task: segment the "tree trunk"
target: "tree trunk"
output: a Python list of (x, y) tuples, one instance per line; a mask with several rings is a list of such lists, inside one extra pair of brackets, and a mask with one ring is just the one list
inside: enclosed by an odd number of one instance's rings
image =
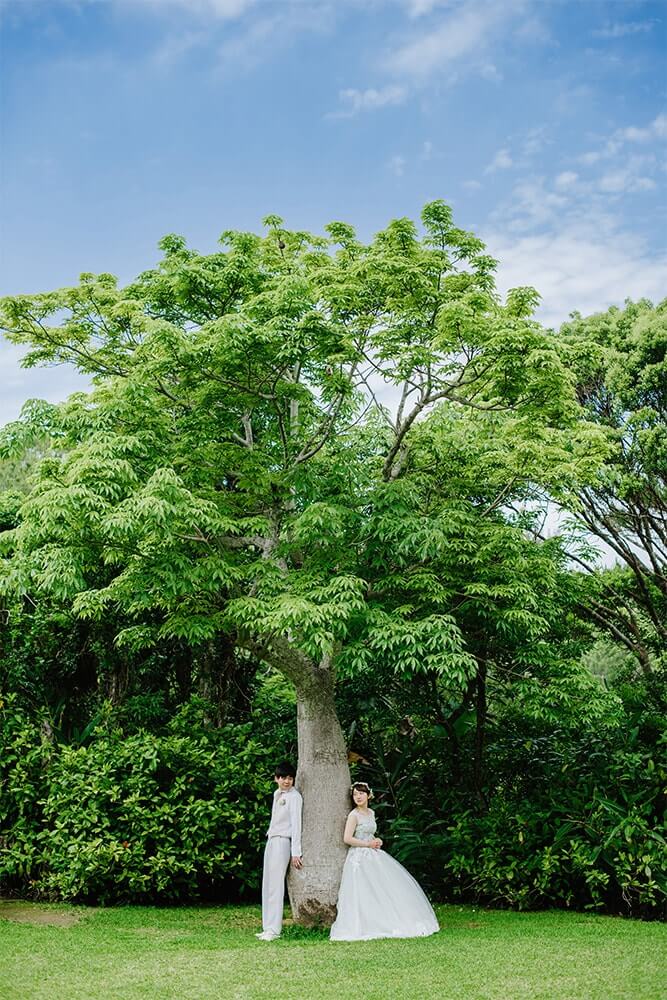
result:
[(289, 868), (287, 883), (294, 921), (305, 926), (321, 925), (330, 926), (335, 918), (339, 885), (347, 849), (343, 841), (345, 821), (352, 805), (349, 792), (350, 778), (345, 740), (337, 715), (334, 696), (334, 676), (331, 656), (326, 656), (318, 666), (284, 637), (275, 635), (265, 643), (240, 633), (235, 640), (237, 644), (278, 669), (294, 684), (297, 697), (298, 763), (296, 786), (303, 796), (302, 869)]
[(482, 657), (477, 657), (476, 692), (475, 697), (476, 719), (474, 769), (474, 778), (475, 792), (481, 809), (488, 808), (484, 789), (484, 759), (485, 753), (487, 710), (486, 677), (487, 673), (486, 662)]
[(337, 897), (346, 850), (343, 840), (345, 820), (351, 806), (349, 791), (350, 778), (345, 741), (335, 708), (333, 673), (326, 667), (315, 667), (297, 681), (298, 767), (296, 784), (303, 797), (303, 869), (289, 869), (288, 890), (295, 922), (306, 926), (321, 925), (330, 926), (335, 918)]
[(221, 728), (229, 714), (230, 702), (230, 690), (237, 667), (234, 644), (226, 635), (219, 635), (202, 647), (196, 659), (197, 685), (199, 695), (210, 704), (212, 710), (205, 712), (205, 722), (215, 728)]

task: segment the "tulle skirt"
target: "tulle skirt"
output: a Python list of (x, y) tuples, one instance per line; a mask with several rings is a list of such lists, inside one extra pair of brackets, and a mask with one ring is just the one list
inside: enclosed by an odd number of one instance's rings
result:
[(396, 860), (382, 850), (354, 847), (349, 849), (344, 866), (337, 907), (337, 917), (331, 929), (330, 939), (348, 941), (381, 938), (406, 938), (432, 935), (440, 929), (434, 912), (419, 883)]

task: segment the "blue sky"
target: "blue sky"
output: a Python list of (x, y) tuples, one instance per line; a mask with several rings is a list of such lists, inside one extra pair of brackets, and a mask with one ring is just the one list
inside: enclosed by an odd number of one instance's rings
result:
[[(0, 4), (3, 166), (0, 187), (2, 234), (1, 293), (41, 291), (75, 282), (80, 271), (111, 271), (126, 281), (157, 259), (156, 242), (166, 232), (180, 232), (200, 250), (211, 250), (224, 228), (260, 229), (262, 216), (278, 212), (290, 226), (318, 231), (334, 218), (350, 221), (366, 239), (394, 216), (417, 217), (424, 202), (440, 196), (453, 205), (458, 224), (478, 231), (501, 262), (498, 285), (532, 284), (543, 294), (543, 322), (557, 324), (574, 308), (589, 313), (629, 296), (659, 299), (666, 293), (667, 255), (667, 4), (598, 0), (336, 0), (5, 0)], [(64, 370), (22, 371), (16, 348), (0, 343), (3, 393), (0, 423), (15, 417), (26, 397), (62, 398), (79, 384), (75, 375)]]

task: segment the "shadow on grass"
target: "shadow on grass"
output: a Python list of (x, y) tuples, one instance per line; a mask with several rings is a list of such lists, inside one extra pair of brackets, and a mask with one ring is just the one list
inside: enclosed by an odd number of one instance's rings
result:
[(312, 943), (315, 944), (329, 939), (329, 928), (320, 927), (308, 928), (294, 924), (291, 924), (283, 927), (281, 939), (288, 942)]

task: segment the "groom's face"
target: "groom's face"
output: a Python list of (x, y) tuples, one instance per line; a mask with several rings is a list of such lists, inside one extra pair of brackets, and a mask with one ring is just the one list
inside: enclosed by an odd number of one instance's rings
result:
[(293, 786), (294, 780), (292, 776), (284, 776), (286, 777), (276, 775), (275, 780), (277, 784), (280, 791), (285, 791), (290, 790)]

